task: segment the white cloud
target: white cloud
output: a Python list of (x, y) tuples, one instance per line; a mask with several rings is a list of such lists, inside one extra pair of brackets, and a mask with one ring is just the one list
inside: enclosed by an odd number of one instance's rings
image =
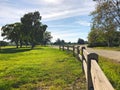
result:
[[(94, 10), (94, 7), (95, 3), (91, 0), (53, 0), (49, 1), (51, 0), (26, 0), (14, 1), (16, 3), (14, 3), (11, 2), (13, 1), (7, 0), (2, 0), (2, 2), (0, 4), (0, 26), (10, 23), (12, 23), (20, 21), (20, 18), (26, 13), (30, 12), (39, 11), (41, 13), (43, 22), (44, 21), (47, 21), (58, 20), (70, 17), (85, 15), (89, 15), (90, 12)], [(65, 38), (67, 39), (68, 37), (71, 41), (72, 39), (72, 37), (79, 37), (80, 35), (85, 39), (86, 37), (84, 36), (88, 34), (84, 33), (86, 34), (76, 33), (75, 33), (68, 31), (70, 32), (63, 32), (65, 33), (60, 32), (56, 33), (57, 32), (52, 32), (53, 37), (55, 37), (55, 39), (62, 37), (63, 39)], [(78, 21), (77, 23), (83, 26), (89, 26), (90, 24), (89, 22), (85, 21)], [(77, 26), (60, 25), (55, 26), (58, 27), (75, 27)], [(22, 5), (23, 1), (25, 6)], [(52, 25), (48, 27), (54, 27)], [(22, 2), (22, 3), (18, 3), (17, 2)], [(0, 38), (1, 40), (1, 36)], [(73, 34), (70, 34), (71, 33)]]
[(57, 40), (59, 38), (65, 40), (67, 42), (72, 41), (70, 42), (74, 42), (78, 40), (78, 38), (83, 38), (81, 39), (87, 40), (87, 37), (86, 37), (88, 33), (86, 32), (80, 32), (80, 30), (75, 30), (77, 31), (73, 30), (63, 30), (61, 31), (57, 30), (53, 30), (51, 34), (53, 36), (54, 36), (52, 40), (53, 42)]
[(33, 5), (53, 5), (60, 4), (65, 0), (23, 0), (24, 2), (29, 3)]
[(90, 23), (86, 21), (80, 21), (82, 20), (75, 22), (83, 26), (90, 26)]
[(59, 4), (63, 2), (63, 0), (42, 0), (45, 1), (46, 3), (53, 4)]
[[(75, 16), (84, 15), (88, 15), (90, 12), (90, 10), (86, 8), (82, 8), (84, 9), (77, 9), (73, 10), (75, 9), (70, 9), (69, 11), (69, 9), (65, 11), (64, 10), (60, 12), (61, 11), (56, 11), (52, 13), (43, 15), (43, 19), (47, 21), (56, 20), (62, 19)], [(91, 9), (91, 11), (92, 11), (92, 10)]]
[(51, 25), (47, 27), (50, 28), (72, 28), (81, 27), (77, 25), (69, 25), (71, 24), (65, 25), (66, 24), (59, 25), (61, 24), (57, 25), (53, 24), (55, 25)]
[[(67, 1), (59, 0), (54, 0), (54, 2), (58, 2), (58, 4), (54, 4), (54, 5), (49, 3), (48, 5), (48, 1), (42, 0), (29, 0), (29, 1), (27, 0), (26, 3), (30, 3), (34, 6), (28, 7), (26, 5), (26, 8), (18, 7), (13, 4), (8, 4), (10, 3), (6, 1), (6, 2), (0, 4), (0, 11), (1, 9), (0, 20), (1, 18), (6, 19), (6, 18), (10, 20), (7, 22), (14, 21), (18, 21), (24, 14), (28, 12), (32, 12), (36, 10), (40, 11), (41, 15), (42, 14), (44, 22), (45, 21), (56, 20), (65, 18), (70, 17), (81, 15), (88, 15), (93, 9), (94, 11), (94, 5), (95, 3), (90, 0), (91, 1), (85, 0), (87, 1), (82, 1), (82, 4), (80, 0), (68, 0), (70, 1), (66, 0)], [(22, 4), (21, 2), (20, 4)], [(0, 22), (2, 22), (1, 20)], [(3, 22), (5, 22), (4, 20)], [(52, 4), (52, 1), (51, 2)]]
[(67, 1), (65, 3), (65, 1), (61, 4), (57, 6), (51, 7), (53, 8), (49, 7), (48, 12), (49, 10), (49, 13), (45, 13), (45, 11), (43, 15), (44, 20), (48, 20), (46, 21), (51, 20), (62, 19), (75, 16), (86, 15), (90, 15), (88, 14), (94, 10), (94, 6), (96, 4), (92, 1), (90, 0), (88, 0), (92, 2), (88, 2), (87, 0), (82, 2), (79, 0), (71, 0)]

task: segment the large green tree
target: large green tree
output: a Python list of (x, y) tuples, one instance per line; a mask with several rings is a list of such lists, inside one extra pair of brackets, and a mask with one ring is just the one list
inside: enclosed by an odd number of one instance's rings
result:
[[(2, 36), (5, 36), (4, 40), (5, 39), (11, 40), (10, 41), (15, 43), (17, 48), (18, 48), (19, 44), (21, 48), (23, 44), (27, 44), (25, 45), (31, 44), (31, 48), (35, 48), (33, 47), (37, 44), (41, 44), (43, 42), (43, 38), (46, 43), (49, 39), (50, 41), (50, 34), (49, 32), (45, 32), (47, 28), (47, 25), (42, 24), (40, 21), (41, 21), (41, 17), (39, 12), (37, 12), (39, 11), (33, 12), (25, 14), (21, 19), (21, 23), (6, 24), (6, 25), (2, 27)], [(46, 35), (46, 39), (45, 37)]]
[(6, 37), (4, 39), (10, 40), (11, 42), (15, 42), (16, 46), (17, 49), (19, 44), (20, 39), (21, 35), (20, 37), (21, 33), (20, 35), (21, 31), (20, 32), (21, 28), (20, 30), (21, 23), (15, 23), (13, 24), (8, 24), (4, 26), (3, 26), (1, 30), (2, 30), (2, 36)]
[[(107, 0), (95, 0), (97, 1), (97, 5), (96, 10), (91, 13), (92, 17), (93, 15), (92, 22), (93, 20), (92, 25), (91, 31), (88, 37), (89, 43), (93, 44), (101, 42), (99, 43), (107, 43), (108, 46), (113, 46), (115, 41), (115, 38), (117, 30), (119, 30), (120, 25), (119, 23), (119, 19), (120, 17), (118, 13), (120, 13), (116, 10), (120, 8), (115, 6), (114, 8), (113, 2), (115, 1), (109, 0), (111, 1)], [(114, 4), (118, 5), (117, 0), (116, 1)], [(95, 38), (94, 42), (93, 39), (96, 35), (97, 38)], [(113, 10), (115, 9), (115, 11), (111, 11)], [(114, 17), (115, 16), (117, 17)]]
[(37, 11), (35, 12), (31, 13), (33, 12), (24, 15), (21, 19), (23, 29), (25, 30), (23, 32), (25, 33), (23, 33), (25, 37), (24, 38), (27, 43), (28, 40), (31, 44), (31, 48), (34, 48), (35, 44), (37, 44), (37, 43), (42, 41), (43, 37), (43, 33), (46, 31), (47, 25), (44, 25), (40, 22), (41, 18), (40, 13)]

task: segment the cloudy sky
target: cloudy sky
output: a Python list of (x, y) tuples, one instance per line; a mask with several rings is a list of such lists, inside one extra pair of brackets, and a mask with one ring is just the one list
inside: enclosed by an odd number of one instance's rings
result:
[[(88, 33), (90, 32), (90, 28), (91, 16), (89, 16), (90, 12), (94, 10), (95, 6), (95, 2), (94, 2), (91, 0), (0, 0), (0, 28), (5, 24), (9, 24), (17, 22), (20, 22), (20, 18), (26, 13), (30, 12), (39, 11), (42, 17), (42, 23), (48, 25), (47, 31), (50, 31), (53, 37), (52, 41), (54, 41), (58, 38), (63, 39), (68, 42), (71, 41), (71, 42), (75, 42), (79, 39), (77, 38), (82, 38), (85, 40), (87, 40)], [(2, 40), (2, 38), (0, 35), (0, 40)], [(0, 33), (1, 33), (1, 29), (0, 29)]]

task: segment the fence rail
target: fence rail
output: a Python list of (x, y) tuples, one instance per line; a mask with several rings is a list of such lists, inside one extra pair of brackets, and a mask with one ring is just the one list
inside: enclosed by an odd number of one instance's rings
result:
[(82, 64), (83, 73), (84, 71), (87, 83), (87, 90), (114, 90), (113, 86), (111, 84), (103, 72), (98, 64), (98, 55), (95, 53), (89, 53), (86, 49), (85, 47), (75, 46), (68, 46), (68, 45), (66, 46), (62, 45), (64, 46), (59, 46), (59, 49), (64, 51), (65, 50), (70, 51), (70, 49), (73, 53), (73, 56), (75, 56), (79, 59), (77, 60), (80, 60)]

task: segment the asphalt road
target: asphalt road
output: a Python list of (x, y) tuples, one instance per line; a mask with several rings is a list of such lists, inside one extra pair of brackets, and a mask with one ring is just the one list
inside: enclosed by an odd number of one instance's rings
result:
[[(95, 53), (101, 56), (114, 60), (120, 63), (120, 51), (118, 51), (106, 50), (98, 49), (88, 48), (85, 46), (88, 52), (91, 53)], [(57, 46), (52, 46), (55, 48), (60, 48)], [(83, 46), (84, 46), (84, 45), (83, 44)]]
[(87, 51), (90, 53), (96, 53), (101, 56), (109, 58), (116, 61), (120, 63), (120, 51), (116, 51), (108, 50), (100, 50), (102, 49), (98, 50), (98, 49), (87, 48)]

